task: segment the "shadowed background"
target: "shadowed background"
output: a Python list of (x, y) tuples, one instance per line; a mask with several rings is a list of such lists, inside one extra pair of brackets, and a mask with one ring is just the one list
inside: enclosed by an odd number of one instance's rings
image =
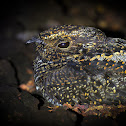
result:
[(56, 25), (69, 24), (89, 26), (95, 27), (100, 29), (105, 32), (107, 36), (126, 39), (126, 16), (125, 1), (121, 0), (120, 1), (110, 0), (52, 0), (30, 1), (20, 0), (12, 2), (13, 1), (6, 1), (2, 2), (0, 10), (1, 15), (0, 24), (0, 101), (1, 119), (9, 125), (17, 125), (32, 124), (49, 125), (54, 125), (58, 126), (65, 125), (85, 125), (89, 126), (94, 125), (110, 125), (117, 126), (125, 123), (126, 114), (122, 113), (118, 116), (116, 120), (109, 118), (90, 117), (86, 117), (83, 119), (72, 112), (66, 111), (61, 108), (52, 113), (48, 112), (48, 108), (45, 106), (50, 105), (44, 101), (43, 102), (43, 98), (35, 94), (31, 94), (25, 91), (20, 90), (18, 85), (25, 83), (31, 78), (32, 74), (32, 61), (34, 58), (34, 51), (32, 45), (25, 44), (26, 41), (32, 37), (38, 35), (38, 33)]

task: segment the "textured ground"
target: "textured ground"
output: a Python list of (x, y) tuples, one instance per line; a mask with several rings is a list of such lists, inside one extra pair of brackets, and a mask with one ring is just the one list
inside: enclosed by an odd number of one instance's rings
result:
[(27, 2), (19, 1), (15, 4), (8, 2), (3, 4), (3, 8), (1, 8), (2, 16), (0, 32), (0, 114), (0, 118), (4, 123), (4, 125), (7, 124), (10, 126), (19, 125), (26, 125), (28, 124), (35, 125), (39, 124), (44, 126), (47, 125), (51, 126), (52, 125), (60, 126), (65, 125), (74, 125), (78, 126), (82, 125), (86, 126), (99, 125), (106, 125), (117, 126), (122, 124), (125, 125), (126, 123), (125, 119), (126, 117), (126, 113), (122, 113), (118, 115), (116, 119), (93, 116), (88, 117), (84, 118), (70, 111), (66, 111), (61, 108), (58, 109), (54, 112), (50, 113), (47, 107), (49, 104), (44, 101), (43, 98), (35, 94), (31, 94), (25, 91), (22, 91), (19, 87), (20, 84), (27, 83), (30, 79), (32, 75), (32, 61), (34, 58), (34, 52), (31, 46), (25, 44), (26, 40), (35, 35), (40, 31), (48, 29), (48, 27), (60, 24), (77, 24), (89, 26), (93, 26), (102, 29), (108, 35), (106, 36), (126, 38), (126, 20), (125, 15), (126, 11), (123, 3), (111, 3), (104, 1), (101, 3), (97, 0), (94, 4), (91, 0), (83, 2), (80, 0), (71, 2), (71, 0), (62, 0), (59, 3), (58, 0), (49, 0), (48, 2), (42, 3)]

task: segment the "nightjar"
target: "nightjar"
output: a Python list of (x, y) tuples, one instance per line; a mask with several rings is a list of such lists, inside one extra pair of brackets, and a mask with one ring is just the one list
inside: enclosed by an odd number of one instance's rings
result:
[(98, 115), (102, 113), (106, 113), (111, 116), (108, 112), (112, 110), (112, 108), (122, 109), (125, 110), (126, 108), (126, 47), (126, 40), (118, 38), (114, 38), (108, 37), (100, 30), (92, 27), (88, 27), (72, 25), (63, 25), (61, 26), (57, 26), (46, 31), (40, 33), (37, 38), (33, 38), (26, 43), (30, 43), (34, 42), (36, 45), (36, 49), (37, 55), (34, 61), (34, 80), (36, 85), (36, 89), (40, 91), (45, 99), (53, 104), (58, 106), (62, 106), (66, 104), (75, 109), (76, 105), (83, 115), (87, 115), (91, 114), (94, 115)]

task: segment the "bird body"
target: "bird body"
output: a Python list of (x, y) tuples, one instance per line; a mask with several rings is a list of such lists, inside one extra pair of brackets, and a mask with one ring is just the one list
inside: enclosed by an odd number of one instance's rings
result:
[(34, 61), (34, 77), (36, 86), (39, 91), (41, 91), (44, 98), (53, 104), (58, 106), (62, 106), (66, 104), (70, 105), (71, 107), (76, 106), (84, 106), (85, 108), (84, 112), (91, 107), (102, 106), (107, 106), (106, 108), (110, 108), (108, 106), (117, 106), (122, 105), (122, 109), (126, 104), (126, 40), (118, 38), (114, 38), (108, 37), (100, 30), (92, 27), (88, 27), (71, 25), (63, 25), (61, 26), (57, 26), (46, 31), (40, 33), (38, 38), (34, 39), (28, 41), (28, 43), (35, 42), (37, 55)]

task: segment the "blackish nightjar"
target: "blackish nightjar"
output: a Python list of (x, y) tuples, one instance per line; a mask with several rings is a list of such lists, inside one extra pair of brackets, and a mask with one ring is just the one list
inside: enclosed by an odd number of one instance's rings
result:
[(38, 38), (33, 38), (26, 43), (30, 43), (35, 42), (37, 55), (34, 61), (34, 78), (37, 90), (41, 91), (43, 97), (54, 105), (58, 106), (62, 106), (66, 105), (70, 108), (83, 115), (99, 115), (104, 114), (102, 115), (112, 116), (112, 111), (118, 110), (121, 111), (126, 109), (126, 48), (126, 40), (118, 38), (114, 38), (108, 37), (100, 30), (92, 27), (88, 27), (72, 25), (64, 25), (60, 26), (57, 26), (46, 31), (40, 33)]

